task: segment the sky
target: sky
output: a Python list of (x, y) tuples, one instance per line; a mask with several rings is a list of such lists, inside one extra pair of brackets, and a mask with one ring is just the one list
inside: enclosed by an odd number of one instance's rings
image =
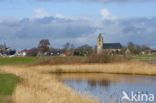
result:
[(84, 44), (88, 44), (92, 46), (96, 46), (97, 37), (101, 32), (105, 43), (120, 43), (125, 46), (130, 41), (136, 44), (141, 45), (147, 45), (156, 50), (156, 41), (155, 43), (156, 35), (156, 0), (0, 0), (0, 44), (6, 43), (10, 48), (21, 50), (22, 49), (29, 49), (37, 46), (39, 41), (42, 39), (49, 39), (52, 47), (58, 48), (62, 48), (65, 43), (68, 42), (73, 43), (76, 47)]

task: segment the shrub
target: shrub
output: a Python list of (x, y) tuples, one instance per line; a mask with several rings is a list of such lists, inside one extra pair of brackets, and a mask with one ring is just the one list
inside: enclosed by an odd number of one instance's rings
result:
[(108, 51), (104, 51), (103, 53), (99, 54), (97, 54), (95, 53), (89, 56), (88, 55), (87, 62), (90, 63), (105, 63), (118, 62), (122, 62), (130, 60), (129, 59), (129, 58), (125, 56), (115, 55), (110, 55), (112, 54)]

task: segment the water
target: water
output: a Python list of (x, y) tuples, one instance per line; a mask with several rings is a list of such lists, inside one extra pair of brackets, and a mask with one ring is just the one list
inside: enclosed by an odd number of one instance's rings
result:
[(151, 64), (156, 64), (156, 61), (144, 61)]
[[(70, 87), (77, 92), (82, 94), (83, 95), (87, 95), (85, 94), (92, 96), (97, 99), (102, 103), (156, 103), (156, 77), (152, 76), (142, 76), (126, 75), (122, 75), (104, 74), (67, 74), (65, 75), (61, 75), (62, 81), (63, 79), (64, 84)], [(131, 93), (134, 92), (134, 94), (137, 94), (141, 96), (141, 94), (147, 94), (148, 97), (150, 93), (151, 94), (155, 95), (154, 100), (155, 98), (155, 102), (148, 102), (144, 100), (147, 98), (143, 98), (143, 101), (139, 102), (134, 102), (122, 101), (121, 99), (123, 95), (122, 92), (124, 91), (129, 95), (127, 96), (131, 96)]]

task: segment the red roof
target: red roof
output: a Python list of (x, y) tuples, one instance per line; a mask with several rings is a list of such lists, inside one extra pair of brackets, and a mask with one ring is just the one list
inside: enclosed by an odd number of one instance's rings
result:
[(24, 52), (28, 53), (29, 52), (33, 52), (30, 50), (24, 50)]

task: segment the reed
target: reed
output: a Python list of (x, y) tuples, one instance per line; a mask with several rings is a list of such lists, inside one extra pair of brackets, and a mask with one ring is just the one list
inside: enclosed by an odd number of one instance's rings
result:
[(16, 103), (97, 103), (97, 101), (86, 95), (86, 97), (82, 97), (82, 96), (78, 94), (70, 88), (65, 86), (61, 81), (57, 79), (53, 76), (52, 75), (44, 74), (37, 70), (31, 68), (20, 66), (22, 67), (14, 66), (7, 66), (0, 68), (6, 73), (11, 73), (21, 78), (21, 82), (17, 85), (14, 91), (13, 98), (13, 102)]
[(127, 62), (118, 62), (114, 63), (98, 64), (100, 63), (96, 64), (81, 64), (65, 65), (56, 65), (50, 66), (52, 65), (46, 65), (44, 66), (40, 65), (32, 67), (33, 68), (35, 68), (35, 70), (40, 71), (44, 73), (105, 73), (118, 74), (122, 74), (139, 75), (156, 75), (156, 65), (154, 64), (150, 64), (142, 62), (138, 62), (131, 61)]
[(62, 57), (56, 56), (58, 57), (42, 57), (37, 60), (33, 65), (53, 65), (68, 64), (79, 64), (94, 63), (107, 63), (122, 62), (126, 62), (130, 60), (129, 57), (121, 56), (116, 56), (105, 54), (92, 54), (92, 55), (85, 57), (79, 57), (75, 56), (67, 57)]
[(70, 88), (64, 85), (56, 76), (51, 74), (60, 73), (106, 73), (121, 74), (125, 74), (152, 75), (156, 75), (156, 66), (155, 64), (151, 64), (139, 62), (132, 62), (128, 61), (130, 62), (118, 62), (114, 63), (98, 64), (74, 64), (52, 65), (45, 65), (21, 66), (4, 66), (0, 67), (0, 70), (7, 73), (11, 73), (21, 78), (21, 83), (19, 83), (14, 91), (13, 99), (14, 103), (97, 103), (98, 101), (88, 96), (84, 97), (78, 94)]

